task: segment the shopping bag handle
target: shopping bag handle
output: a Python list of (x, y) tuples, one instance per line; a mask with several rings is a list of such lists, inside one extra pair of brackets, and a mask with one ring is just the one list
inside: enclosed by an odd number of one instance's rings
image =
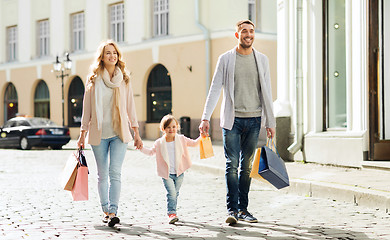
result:
[[(276, 147), (274, 143), (274, 138), (270, 137), (272, 138), (267, 138), (267, 142), (266, 146), (270, 148), (272, 151), (272, 147), (274, 148), (276, 153), (277, 153), (277, 154), (280, 159), (280, 156)], [(271, 145), (270, 143), (271, 141)]]

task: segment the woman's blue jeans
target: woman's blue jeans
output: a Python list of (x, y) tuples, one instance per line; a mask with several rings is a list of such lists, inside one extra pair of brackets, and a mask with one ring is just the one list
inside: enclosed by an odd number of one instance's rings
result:
[(169, 174), (169, 179), (164, 179), (163, 177), (163, 182), (165, 187), (167, 191), (167, 209), (168, 215), (171, 214), (176, 214), (177, 200), (179, 195), (179, 191), (183, 181), (184, 177), (184, 173), (182, 173), (179, 177), (175, 174)]
[[(122, 140), (117, 136), (111, 138), (105, 139), (101, 139), (101, 143), (98, 145), (91, 145), (95, 158), (97, 164), (98, 180), (98, 190), (101, 204), (103, 212), (117, 214), (118, 207), (121, 188), (121, 171), (122, 165), (127, 149), (127, 144), (122, 142)], [(110, 156), (110, 160), (108, 160), (108, 156)]]
[[(236, 116), (233, 126), (231, 130), (223, 129), (223, 138), (224, 150), (226, 161), (226, 170), (225, 174), (227, 190), (227, 210), (237, 212), (247, 210), (249, 199), (248, 201), (248, 196), (251, 180), (250, 176), (251, 166), (255, 150), (256, 149), (261, 125), (261, 117), (245, 118), (237, 118)], [(238, 167), (240, 167), (239, 175), (238, 172)]]

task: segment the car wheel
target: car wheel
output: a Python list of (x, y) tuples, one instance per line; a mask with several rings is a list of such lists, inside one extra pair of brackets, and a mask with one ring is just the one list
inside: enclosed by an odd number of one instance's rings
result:
[(62, 149), (62, 145), (54, 145), (50, 147), (54, 150), (61, 150)]
[(27, 150), (31, 149), (31, 147), (29, 143), (27, 138), (26, 137), (22, 137), (20, 140), (20, 148), (23, 150)]

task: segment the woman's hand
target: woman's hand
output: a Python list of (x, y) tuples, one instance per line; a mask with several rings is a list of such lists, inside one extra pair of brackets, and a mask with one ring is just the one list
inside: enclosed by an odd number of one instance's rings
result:
[(139, 130), (138, 127), (133, 127), (134, 135), (134, 144), (135, 148), (139, 150), (143, 148), (143, 143), (139, 134)]
[(135, 135), (137, 136), (134, 136), (134, 144), (135, 148), (139, 150), (143, 148), (143, 143), (139, 135)]
[(77, 145), (79, 149), (84, 149), (85, 145), (85, 139), (86, 131), (82, 131), (81, 130), (80, 135), (77, 141)]

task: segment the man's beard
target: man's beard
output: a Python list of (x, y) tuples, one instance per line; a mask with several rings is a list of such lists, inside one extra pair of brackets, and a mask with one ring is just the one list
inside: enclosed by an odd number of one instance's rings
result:
[(252, 43), (248, 44), (246, 44), (242, 42), (239, 43), (240, 47), (244, 48), (242, 49), (247, 49), (252, 47), (253, 43), (253, 40)]

